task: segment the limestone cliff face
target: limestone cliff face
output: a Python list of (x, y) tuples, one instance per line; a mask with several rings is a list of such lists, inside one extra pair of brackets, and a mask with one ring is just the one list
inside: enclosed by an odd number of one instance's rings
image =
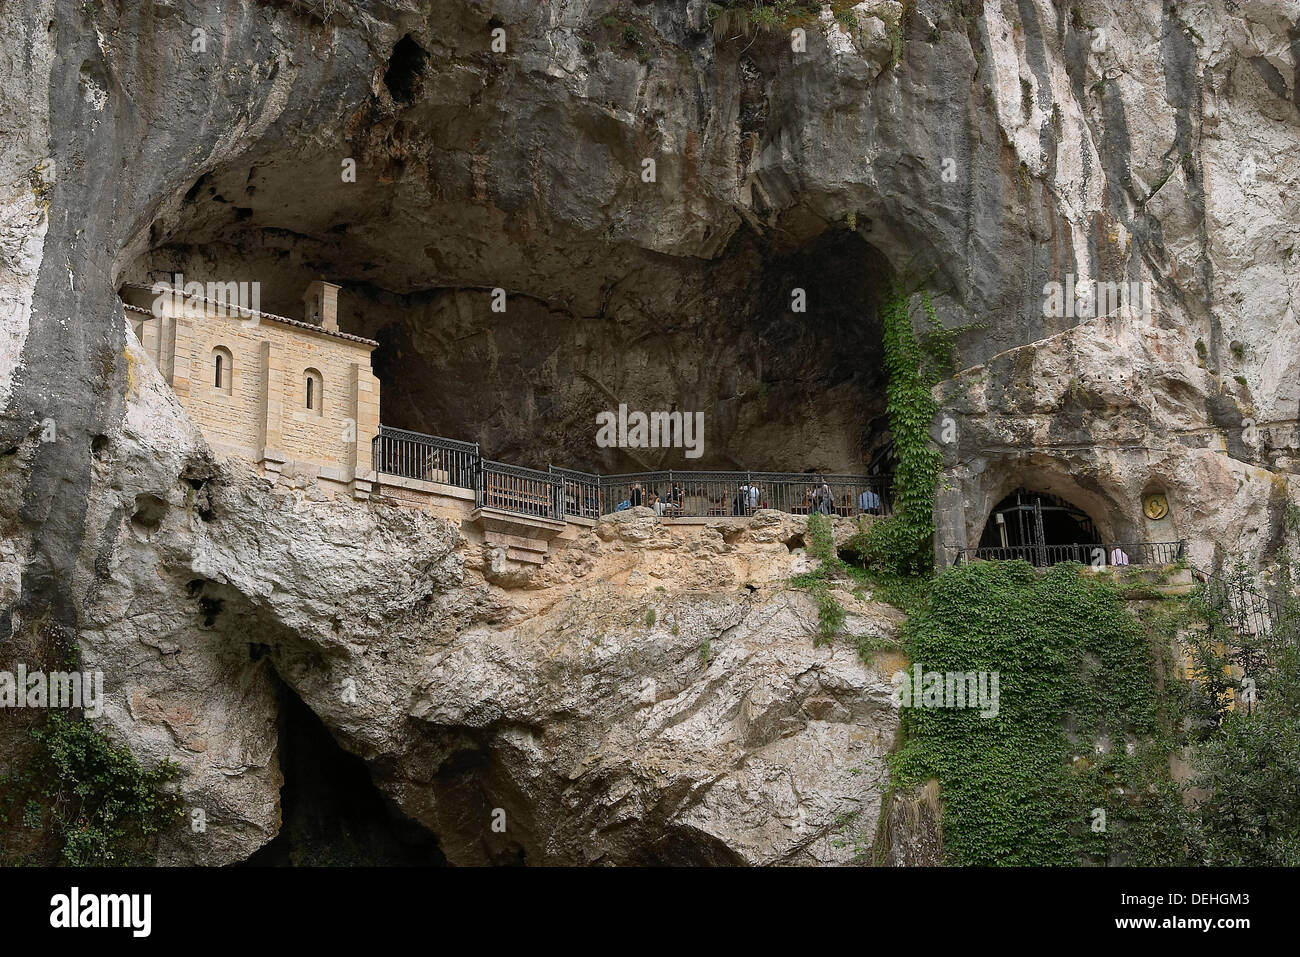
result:
[[(963, 372), (937, 389), (943, 409), (934, 434), (951, 439), (940, 443), (948, 482), (938, 495), (938, 537), (946, 543), (977, 542), (991, 508), (1015, 488), (1026, 487), (1053, 493), (1086, 510), (1097, 522), (1099, 535), (1104, 542), (1188, 542), (1188, 558), (1197, 566), (1212, 567), (1227, 552), (1266, 566), (1272, 560), (1286, 503), (1300, 498), (1296, 456), (1300, 443), (1290, 423), (1263, 419), (1247, 380), (1229, 379), (1202, 362), (1187, 362), (1182, 332), (1162, 329), (1127, 311), (1007, 352)], [(1172, 503), (1167, 515), (1156, 518), (1143, 514), (1142, 501), (1156, 491)]]
[[(5, 6), (0, 60), (0, 318), (0, 637), (13, 642), (36, 627), (74, 642), (107, 675), (107, 727), (143, 759), (181, 759), (187, 805), (208, 808), (208, 836), (171, 835), (162, 859), (222, 862), (243, 858), (277, 830), (274, 670), (371, 769), (377, 784), (443, 840), (449, 859), (843, 861), (843, 816), (870, 833), (878, 807), (878, 763), (894, 728), (882, 682), (844, 647), (813, 648), (811, 607), (774, 585), (799, 558), (761, 526), (730, 543), (718, 531), (657, 549), (652, 526), (603, 525), (534, 578), (519, 582), (445, 523), (393, 508), (316, 503), (309, 490), (269, 489), (237, 462), (217, 462), (131, 343), (115, 287), (164, 272), (265, 283), (264, 307), (293, 314), (296, 292), (323, 273), (344, 285), (343, 328), (379, 338), (385, 422), (471, 438), (526, 465), (685, 466), (685, 461), (610, 457), (591, 446), (591, 413), (615, 404), (706, 411), (709, 466), (856, 468), (880, 436), (882, 397), (875, 305), (886, 277), (904, 272), (931, 287), (944, 322), (981, 322), (959, 342), (964, 375), (942, 388), (948, 489), (938, 511), (941, 538), (968, 541), (999, 494), (1024, 478), (1081, 497), (1119, 534), (1142, 532), (1139, 496), (1160, 483), (1187, 537), (1266, 557), (1280, 501), (1295, 496), (1300, 332), (1297, 316), (1296, 4), (1009, 0), (857, 4), (858, 28), (809, 16), (804, 55), (779, 36), (714, 36), (703, 2), (276, 2), (95, 4), (29, 0)], [(1043, 285), (1069, 276), (1152, 284), (1152, 315), (1099, 323), (1044, 314)], [(883, 610), (862, 606), (856, 629), (888, 628)], [(511, 294), (505, 315), (489, 312), (489, 289)], [(794, 286), (808, 290), (808, 314), (789, 311)], [(496, 806), (513, 822), (502, 836), (488, 827)], [(491, 51), (493, 28), (505, 29), (506, 54)]]
[[(160, 854), (166, 862), (221, 863), (242, 860), (275, 835), (280, 821), (275, 680), (282, 681), (325, 722), (342, 746), (368, 761), (373, 778), (405, 814), (430, 828), (450, 863), (828, 863), (848, 861), (869, 838), (886, 784), (883, 763), (898, 724), (887, 673), (863, 667), (850, 643), (814, 647), (815, 613), (807, 596), (786, 587), (790, 575), (805, 568), (802, 518), (764, 511), (748, 528), (665, 528), (647, 508), (617, 513), (553, 552), (542, 568), (503, 574), (495, 548), (468, 541), (453, 523), (408, 508), (327, 500), (309, 490), (274, 488), (240, 461), (217, 462), (189, 443), (179, 409), (154, 369), (140, 366), (113, 464), (124, 471), (161, 456), (187, 477), (140, 492), (118, 518), (110, 560), (97, 578), (79, 632), (87, 669), (103, 670), (110, 691), (104, 721), (148, 763), (170, 756), (187, 770), (181, 785), (187, 807), (204, 809), (207, 831), (169, 833)], [(851, 633), (886, 637), (897, 619), (888, 609), (848, 597)], [(505, 830), (492, 829), (495, 810), (504, 811)]]

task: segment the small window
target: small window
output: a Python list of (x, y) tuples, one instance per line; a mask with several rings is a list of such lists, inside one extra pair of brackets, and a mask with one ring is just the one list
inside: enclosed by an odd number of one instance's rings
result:
[(321, 415), (323, 410), (323, 380), (318, 370), (308, 369), (305, 373), (304, 380), (305, 408), (317, 415)]
[(212, 360), (212, 382), (215, 390), (227, 394), (232, 393), (233, 371), (233, 359), (230, 351), (224, 347), (219, 346), (213, 349)]

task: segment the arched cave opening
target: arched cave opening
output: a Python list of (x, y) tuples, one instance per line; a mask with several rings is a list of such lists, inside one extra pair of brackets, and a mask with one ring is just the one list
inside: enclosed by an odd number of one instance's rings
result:
[[(889, 261), (856, 231), (835, 225), (759, 234), (742, 228), (715, 259), (672, 257), (572, 230), (547, 234), (472, 201), (474, 170), (439, 168), (436, 183), (415, 184), (395, 166), (396, 182), (378, 183), (368, 170), (353, 183), (342, 182), (337, 156), (276, 157), (207, 173), (166, 207), (124, 255), (119, 281), (147, 284), (181, 274), (188, 282), (259, 282), (261, 310), (303, 319), (302, 292), (315, 279), (339, 283), (339, 328), (380, 342), (371, 360), (381, 383), (381, 421), (386, 425), (480, 443), (487, 457), (538, 468), (550, 465), (607, 473), (667, 469), (746, 469), (813, 473), (862, 472), (888, 443), (879, 305), (890, 274)], [(604, 448), (597, 444), (597, 414), (628, 411), (700, 413), (704, 429), (698, 457), (681, 448)], [(504, 312), (493, 311), (495, 289), (504, 290)], [(393, 57), (414, 63), (419, 50)]]
[(1067, 561), (1090, 562), (1092, 547), (1101, 543), (1096, 523), (1088, 513), (1063, 498), (1047, 493), (1030, 491), (1022, 487), (1014, 490), (993, 507), (980, 537), (978, 556), (988, 558), (1020, 558), (1037, 565), (1049, 565)]
[(408, 33), (399, 40), (394, 48), (384, 75), (384, 83), (394, 101), (398, 103), (409, 103), (416, 97), (428, 54)]
[(287, 685), (279, 681), (279, 759), (284, 780), (281, 790), (281, 827), (278, 835), (243, 863), (247, 866), (441, 866), (447, 864), (436, 836), (404, 814), (374, 785), (364, 760), (341, 749), (323, 723)]

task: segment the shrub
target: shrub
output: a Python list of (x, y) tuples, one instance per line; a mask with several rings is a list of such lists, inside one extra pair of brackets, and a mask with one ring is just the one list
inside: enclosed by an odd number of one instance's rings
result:
[(71, 865), (119, 865), (146, 862), (160, 829), (184, 816), (180, 798), (163, 790), (166, 784), (182, 774), (180, 766), (165, 760), (152, 770), (143, 770), (129, 750), (116, 746), (84, 720), (53, 711), (44, 726), (30, 731), (39, 748), (26, 769), (0, 778), (0, 789), (8, 798), (5, 809), (21, 801), (23, 823), (28, 826), (38, 822), (50, 829), (57, 840), (62, 862)]

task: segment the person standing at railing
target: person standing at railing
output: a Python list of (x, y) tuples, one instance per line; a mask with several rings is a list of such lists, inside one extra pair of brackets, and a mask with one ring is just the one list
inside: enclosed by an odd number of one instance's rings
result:
[(631, 488), (630, 499), (631, 507), (637, 507), (642, 505), (644, 501), (644, 495), (641, 487), (639, 483), (634, 483)]
[(861, 511), (867, 514), (876, 515), (880, 515), (880, 499), (878, 495), (870, 489), (865, 489), (858, 497), (858, 504)]
[(760, 490), (757, 484), (752, 484), (748, 486), (747, 501), (748, 507), (747, 514), (751, 514), (758, 509), (760, 500)]
[(832, 513), (833, 505), (833, 496), (828, 484), (823, 480), (815, 495), (817, 511), (828, 516)]
[(733, 507), (732, 512), (733, 516), (744, 516), (747, 505), (749, 496), (749, 486), (747, 482), (741, 485), (732, 503)]

